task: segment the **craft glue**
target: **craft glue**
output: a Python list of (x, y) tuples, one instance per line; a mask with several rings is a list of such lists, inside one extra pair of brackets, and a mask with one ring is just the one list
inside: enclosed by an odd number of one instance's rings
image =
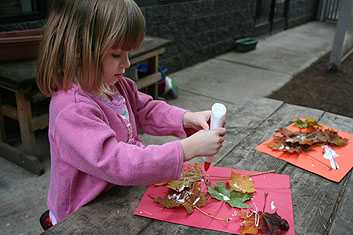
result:
[[(222, 127), (223, 124), (225, 119), (226, 112), (226, 108), (223, 104), (219, 103), (212, 104), (211, 115), (210, 130), (215, 129), (221, 127)], [(209, 168), (211, 164), (211, 162), (214, 162), (216, 158), (216, 155), (208, 157), (203, 157), (204, 162), (205, 160), (204, 167), (204, 168), (206, 172)]]

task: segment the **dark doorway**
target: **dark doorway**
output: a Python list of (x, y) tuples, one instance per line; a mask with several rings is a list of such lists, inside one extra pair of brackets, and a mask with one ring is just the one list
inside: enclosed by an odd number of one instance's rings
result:
[(289, 0), (256, 0), (254, 5), (254, 9), (255, 31), (255, 36), (264, 35), (283, 30), (286, 28), (287, 21), (288, 9)]

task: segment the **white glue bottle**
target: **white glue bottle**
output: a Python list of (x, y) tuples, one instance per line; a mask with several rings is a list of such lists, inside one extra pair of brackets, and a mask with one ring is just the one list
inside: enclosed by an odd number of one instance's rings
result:
[[(226, 106), (220, 103), (215, 103), (212, 105), (211, 114), (210, 130), (215, 129), (221, 127), (223, 127), (222, 126), (224, 122), (226, 113)], [(211, 162), (214, 162), (216, 158), (216, 155), (208, 157), (202, 157), (205, 162), (204, 167), (204, 168), (206, 172), (209, 168), (211, 164)]]

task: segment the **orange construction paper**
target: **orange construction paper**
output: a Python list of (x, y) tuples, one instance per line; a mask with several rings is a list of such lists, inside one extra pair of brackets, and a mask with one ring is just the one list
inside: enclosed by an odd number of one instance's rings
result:
[[(313, 151), (306, 153), (299, 153), (301, 154), (284, 152), (274, 150), (267, 146), (267, 144), (273, 141), (273, 137), (259, 145), (254, 149), (259, 151), (270, 155), (277, 158), (285, 161), (306, 170), (319, 175), (323, 177), (333, 181), (338, 182), (350, 171), (353, 166), (353, 135), (339, 130), (335, 129), (342, 138), (348, 138), (348, 144), (343, 147), (335, 147), (329, 146), (340, 156), (335, 158), (335, 160), (339, 166), (339, 169), (331, 169), (327, 166), (330, 166), (330, 160), (323, 158), (323, 148), (320, 146), (312, 146)], [(290, 130), (295, 131), (299, 131), (300, 129), (293, 126), (293, 124), (287, 127)], [(327, 126), (322, 125), (325, 129), (332, 128)], [(320, 162), (326, 163), (326, 165)], [(281, 134), (276, 134), (279, 136)]]

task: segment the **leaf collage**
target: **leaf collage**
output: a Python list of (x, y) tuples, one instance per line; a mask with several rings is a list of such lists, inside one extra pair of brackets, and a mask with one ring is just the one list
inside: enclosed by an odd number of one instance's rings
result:
[[(230, 219), (223, 219), (212, 216), (211, 213), (207, 213), (201, 210), (200, 208), (210, 203), (212, 198), (227, 204), (232, 208), (247, 209), (252, 208), (244, 202), (251, 200), (255, 193), (254, 182), (248, 174), (243, 175), (231, 171), (231, 174), (226, 182), (220, 181), (216, 182), (213, 188), (207, 178), (212, 176), (204, 175), (199, 165), (196, 163), (193, 168), (189, 166), (188, 168), (183, 170), (181, 178), (179, 180), (171, 181), (155, 185), (156, 186), (161, 186), (165, 185), (168, 189), (164, 198), (160, 197), (157, 198), (150, 196), (155, 202), (166, 208), (184, 207), (188, 215), (192, 214), (195, 208), (202, 212), (204, 214), (215, 219), (226, 221)], [(287, 221), (279, 217), (277, 213), (271, 214), (250, 210), (250, 212), (240, 213), (238, 214), (240, 218), (244, 220), (240, 228), (241, 234), (256, 234), (260, 231), (265, 234), (279, 234), (283, 231), (287, 231), (289, 227)], [(204, 182), (207, 186), (207, 192), (203, 192), (201, 186)], [(287, 227), (277, 225), (282, 223), (287, 225)]]
[(297, 121), (293, 126), (301, 129), (306, 128), (306, 131), (299, 130), (294, 132), (286, 128), (280, 128), (277, 132), (281, 134), (280, 136), (275, 136), (273, 141), (267, 145), (274, 150), (291, 153), (295, 153), (299, 154), (302, 152), (308, 152), (313, 151), (312, 146), (319, 146), (328, 145), (336, 147), (342, 147), (348, 144), (348, 139), (342, 137), (338, 135), (338, 132), (333, 129), (325, 129), (315, 120), (307, 116), (305, 121), (295, 118)]

